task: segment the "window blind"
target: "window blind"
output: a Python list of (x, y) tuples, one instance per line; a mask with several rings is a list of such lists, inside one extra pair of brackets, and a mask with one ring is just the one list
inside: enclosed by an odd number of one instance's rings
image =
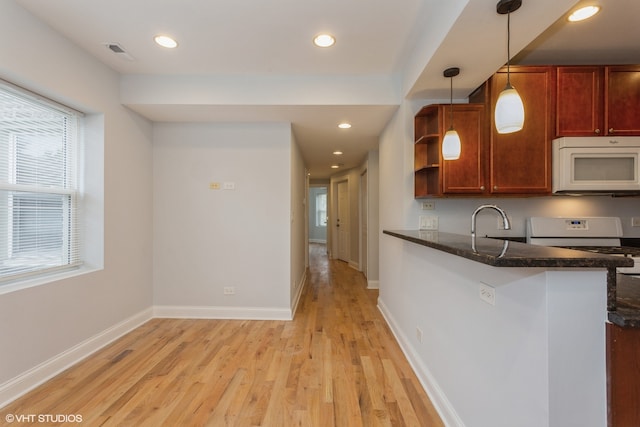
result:
[(0, 81), (0, 283), (36, 274), (42, 274), (61, 269), (74, 267), (80, 264), (80, 248), (78, 194), (78, 153), (81, 129), (81, 115), (65, 107)]

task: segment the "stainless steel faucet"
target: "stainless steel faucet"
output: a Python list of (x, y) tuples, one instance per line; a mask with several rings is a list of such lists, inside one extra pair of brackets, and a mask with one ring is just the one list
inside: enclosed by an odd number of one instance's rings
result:
[(501, 216), (503, 220), (504, 227), (505, 231), (511, 229), (510, 223), (507, 216), (505, 211), (496, 205), (485, 204), (487, 205), (482, 205), (477, 208), (473, 213), (471, 217), (471, 235), (473, 240), (475, 240), (476, 228), (476, 217), (478, 213), (484, 209), (492, 209), (498, 212)]

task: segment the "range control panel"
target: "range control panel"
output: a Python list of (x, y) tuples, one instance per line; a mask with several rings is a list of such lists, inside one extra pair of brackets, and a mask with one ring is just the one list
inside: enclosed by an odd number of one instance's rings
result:
[(560, 238), (570, 237), (573, 238), (589, 238), (593, 237), (616, 238), (622, 237), (623, 233), (621, 221), (619, 217), (591, 217), (585, 216), (583, 217), (530, 217), (527, 223), (527, 237)]
[(566, 229), (569, 230), (587, 230), (588, 228), (588, 221), (585, 219), (566, 219), (565, 223), (566, 225)]

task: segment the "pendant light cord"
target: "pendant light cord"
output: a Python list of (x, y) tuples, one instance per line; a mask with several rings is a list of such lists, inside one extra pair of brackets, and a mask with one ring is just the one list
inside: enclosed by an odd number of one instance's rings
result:
[(453, 102), (452, 95), (453, 97), (452, 83), (453, 77), (450, 77), (450, 130), (453, 130)]
[(510, 86), (510, 10), (507, 14), (507, 86)]

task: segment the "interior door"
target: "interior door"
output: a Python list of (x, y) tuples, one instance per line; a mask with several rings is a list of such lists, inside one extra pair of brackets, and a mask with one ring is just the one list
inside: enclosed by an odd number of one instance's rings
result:
[(337, 236), (337, 258), (348, 263), (350, 257), (349, 250), (349, 196), (348, 181), (338, 183), (337, 188), (337, 216), (336, 220)]

